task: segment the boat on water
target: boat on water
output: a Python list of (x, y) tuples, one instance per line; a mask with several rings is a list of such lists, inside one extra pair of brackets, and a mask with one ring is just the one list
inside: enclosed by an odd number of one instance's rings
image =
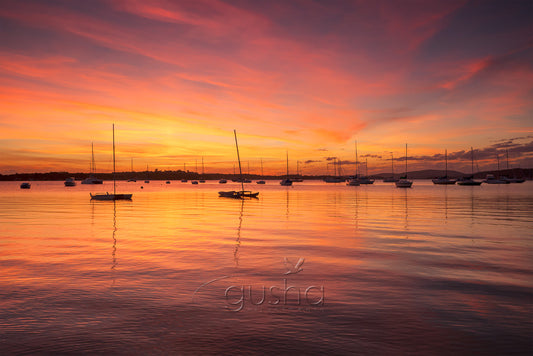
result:
[(525, 179), (521, 178), (513, 178), (501, 177), (501, 179), (508, 181), (510, 183), (524, 183), (525, 181)]
[(166, 181), (166, 184), (171, 184), (171, 182), (170, 181)]
[(351, 178), (347, 180), (346, 183), (347, 186), (360, 186), (360, 184), (357, 178)]
[(461, 186), (479, 186), (484, 182), (480, 181), (475, 181), (473, 178), (473, 176), (466, 176), (468, 177), (464, 177), (457, 180), (457, 184)]
[(457, 180), (448, 178), (448, 176), (441, 176), (443, 177), (439, 177), (432, 179), (432, 181), (433, 183), (439, 185), (452, 185), (456, 183), (456, 181)]
[(358, 178), (357, 179), (360, 184), (373, 184), (374, 182), (375, 181), (367, 176), (363, 176)]
[(292, 186), (293, 182), (289, 177), (289, 171), (288, 156), (288, 152), (287, 150), (286, 157), (286, 178), (281, 181), (280, 180), (280, 185), (283, 186)]
[(411, 188), (413, 183), (413, 181), (409, 180), (407, 177), (407, 144), (406, 142), (405, 151), (405, 175), (398, 180), (395, 184), (397, 188)]
[(456, 183), (456, 181), (457, 180), (448, 178), (447, 171), (447, 148), (445, 151), (445, 175), (441, 177), (438, 177), (432, 180), (433, 183), (439, 185), (452, 185)]
[[(257, 198), (260, 192), (244, 191), (244, 183), (245, 179), (243, 179), (242, 173), (242, 169), (237, 139), (236, 130), (234, 130), (234, 135), (236, 147), (237, 155), (239, 166), (240, 177), (241, 187), (241, 191), (218, 191), (219, 197), (231, 198), (236, 199), (253, 198)], [(225, 180), (221, 180), (219, 182), (223, 181), (226, 183)]]
[(357, 178), (360, 184), (373, 184), (374, 182), (374, 180), (368, 177), (368, 161), (366, 158), (365, 165), (365, 176), (362, 176)]
[(186, 179), (182, 179), (181, 181), (182, 183), (186, 183), (189, 181)]
[(297, 167), (296, 176), (291, 178), (292, 182), (303, 182), (303, 177), (302, 179), (299, 167), (299, 161), (297, 161)]
[(83, 180), (82, 180), (81, 184), (103, 184), (103, 180), (97, 178), (92, 175), (91, 175)]
[[(491, 174), (487, 174), (486, 177), (486, 179), (482, 182), (489, 184), (510, 184), (510, 181), (506, 179), (496, 178), (495, 175)], [(499, 175), (500, 169), (499, 156), (498, 154), (496, 155), (497, 161), (497, 169)]]
[(145, 180), (144, 183), (150, 183), (150, 180)]
[(287, 178), (286, 178), (281, 181), (280, 180), (280, 185), (283, 186), (292, 186), (293, 182), (291, 179)]
[(64, 185), (67, 187), (71, 187), (76, 186), (76, 183), (74, 178), (72, 177), (70, 177), (65, 180)]
[(205, 183), (206, 181), (202, 179), (203, 180), (199, 180), (199, 183)]
[(323, 181), (327, 183), (341, 183), (345, 181), (346, 180), (338, 175), (337, 174), (337, 162), (336, 158), (333, 158), (334, 174), (334, 176), (329, 176), (324, 178)]
[[(263, 171), (263, 162), (261, 157), (261, 176), (262, 178), (264, 174)], [(257, 184), (265, 184), (267, 183), (263, 180), (260, 180), (255, 183)]]
[(93, 143), (91, 143), (91, 151), (92, 155), (90, 167), (90, 176), (82, 180), (81, 184), (103, 184), (103, 180), (99, 179), (95, 177), (96, 172), (94, 154), (94, 150)]
[(349, 186), (360, 186), (360, 183), (358, 179), (357, 178), (357, 173), (358, 168), (357, 163), (357, 141), (355, 141), (355, 150), (356, 160), (355, 164), (356, 164), (355, 176), (350, 178), (347, 180), (346, 181), (346, 185)]
[(220, 179), (218, 183), (221, 184), (226, 184), (227, 182), (227, 180), (225, 179)]
[(219, 196), (222, 197), (226, 197), (230, 198), (241, 199), (246, 197), (251, 198), (256, 198), (259, 194), (259, 192), (246, 191), (242, 190), (243, 191), (223, 191), (219, 192)]
[(473, 169), (474, 161), (474, 156), (473, 147), (471, 147), (471, 176), (467, 176), (459, 179), (457, 180), (457, 184), (461, 186), (479, 186), (484, 182), (480, 181), (475, 181), (474, 178), (474, 167)]
[(394, 175), (394, 163), (393, 165), (394, 160), (393, 156), (393, 152), (391, 152), (391, 167), (392, 177), (385, 178), (384, 177), (383, 182), (388, 183), (394, 183), (398, 181), (400, 179), (395, 178)]
[(29, 182), (25, 182), (20, 184), (20, 189), (29, 189), (31, 188), (31, 184)]
[(196, 185), (200, 184), (199, 183), (198, 181), (191, 181), (191, 184)]
[(106, 192), (105, 194), (102, 193), (90, 194), (92, 200), (110, 201), (121, 200), (131, 200), (133, 194), (116, 194), (116, 172), (115, 161), (116, 163), (115, 156), (115, 143), (114, 124), (112, 125), (113, 139), (113, 193)]
[(136, 179), (128, 179), (127, 182), (136, 182)]
[(496, 178), (493, 174), (487, 174), (486, 179), (482, 182), (489, 184), (509, 184), (511, 183), (507, 180), (501, 179)]
[[(505, 177), (501, 177), (500, 179), (509, 181), (509, 183), (524, 183), (525, 181), (526, 180), (522, 178), (518, 178), (514, 177), (515, 178), (510, 178), (503, 176)], [(509, 155), (508, 150), (506, 150), (507, 162), (507, 170), (509, 170)]]

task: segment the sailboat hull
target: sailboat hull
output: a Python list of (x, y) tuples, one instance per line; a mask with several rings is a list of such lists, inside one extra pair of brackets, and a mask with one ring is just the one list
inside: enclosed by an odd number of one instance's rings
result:
[(92, 200), (110, 201), (117, 200), (131, 200), (132, 198), (132, 194), (111, 194), (107, 193), (105, 194), (90, 194)]
[(395, 183), (397, 188), (411, 188), (413, 183), (412, 181), (406, 180), (399, 180), (399, 181)]
[(481, 181), (465, 180), (461, 181), (458, 181), (457, 184), (463, 186), (479, 186), (483, 183)]
[(221, 191), (219, 192), (218, 192), (220, 197), (224, 197), (238, 199), (242, 199), (247, 197), (250, 198), (256, 198), (259, 194), (259, 192), (254, 193), (250, 191)]

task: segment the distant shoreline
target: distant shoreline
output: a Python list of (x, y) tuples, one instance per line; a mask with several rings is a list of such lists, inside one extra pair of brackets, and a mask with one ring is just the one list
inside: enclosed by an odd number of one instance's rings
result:
[[(225, 179), (230, 180), (238, 177), (238, 175), (217, 173), (203, 174), (178, 170), (179, 171), (157, 171), (129, 172), (117, 172), (115, 176), (117, 180), (125, 180), (134, 179), (142, 181), (147, 180), (197, 180), (201, 179), (210, 180), (216, 180)], [(0, 181), (20, 181), (24, 180), (39, 181), (61, 181), (73, 176), (76, 180), (82, 180), (90, 176), (90, 173), (50, 172), (46, 173), (19, 173), (4, 175), (0, 173)], [(474, 173), (474, 179), (484, 179), (487, 174), (493, 174), (497, 177), (502, 176), (513, 178), (524, 178), (528, 180), (533, 180), (533, 168), (513, 168), (515, 169), (495, 170)], [(421, 170), (408, 172), (407, 175), (410, 179), (431, 179), (436, 177), (445, 175), (445, 170)], [(285, 175), (267, 175), (263, 176), (255, 174), (242, 174), (245, 178), (253, 180), (265, 179), (266, 180), (276, 180), (285, 178)], [(302, 176), (290, 175), (292, 178), (297, 177), (307, 180), (320, 180), (333, 175), (304, 175)], [(448, 171), (448, 177), (453, 178), (459, 178), (465, 176), (469, 176), (472, 174), (455, 171)], [(391, 177), (392, 173), (380, 173), (371, 175), (368, 177), (378, 180)], [(113, 173), (99, 173), (94, 176), (104, 180), (113, 180)], [(349, 178), (354, 173), (342, 174), (342, 177)], [(393, 174), (397, 178), (405, 174), (401, 172)]]

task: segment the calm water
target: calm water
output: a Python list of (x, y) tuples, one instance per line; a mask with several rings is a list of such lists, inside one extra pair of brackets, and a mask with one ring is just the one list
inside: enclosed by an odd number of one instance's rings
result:
[(32, 182), (31, 190), (20, 190), (18, 182), (0, 182), (0, 354), (70, 353), (143, 354), (247, 354), (251, 353), (290, 354), (528, 354), (532, 353), (533, 303), (533, 182), (501, 186), (459, 187), (434, 186), (431, 182), (416, 181), (412, 189), (400, 190), (387, 183), (359, 187), (311, 182), (300, 183), (291, 188), (268, 181), (266, 186), (247, 185), (260, 192), (260, 199), (241, 201), (218, 197), (217, 191), (236, 189), (237, 184), (218, 185), (216, 181), (194, 186), (189, 183), (152, 181), (148, 184), (119, 182), (118, 191), (134, 193), (133, 201), (90, 202), (89, 192), (112, 191), (112, 185), (64, 187), (62, 182)]

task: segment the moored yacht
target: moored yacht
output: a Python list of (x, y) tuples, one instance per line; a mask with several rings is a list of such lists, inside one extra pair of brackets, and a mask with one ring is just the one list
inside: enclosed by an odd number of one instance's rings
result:
[(487, 174), (486, 179), (482, 182), (489, 184), (509, 184), (511, 183), (507, 180), (501, 179), (496, 178), (493, 174)]
[(457, 184), (461, 186), (480, 186), (482, 183), (482, 181), (475, 181), (474, 178), (474, 167), (473, 169), (474, 161), (474, 156), (473, 147), (471, 147), (471, 176), (464, 177), (460, 179), (457, 180)]
[(72, 177), (70, 177), (65, 180), (64, 185), (67, 187), (71, 187), (76, 186), (76, 183), (74, 178)]
[(405, 151), (405, 176), (400, 178), (397, 182), (395, 182), (396, 187), (401, 188), (411, 188), (413, 183), (413, 181), (407, 179), (407, 144), (406, 142)]
[(432, 179), (432, 181), (434, 184), (443, 185), (452, 185), (456, 183), (456, 180), (448, 178), (447, 173), (447, 148), (445, 151), (445, 176), (441, 177), (438, 177), (434, 179)]

